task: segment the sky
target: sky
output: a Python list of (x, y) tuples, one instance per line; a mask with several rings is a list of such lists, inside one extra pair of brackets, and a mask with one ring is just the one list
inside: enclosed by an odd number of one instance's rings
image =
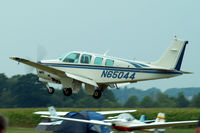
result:
[(173, 40), (175, 35), (181, 39), (189, 41), (182, 64), (182, 70), (194, 72), (194, 74), (180, 76), (175, 78), (141, 82), (139, 82), (131, 85), (141, 89), (147, 89), (152, 87), (156, 87), (164, 90), (168, 88), (193, 87), (200, 87), (200, 67), (199, 55), (200, 45), (200, 19), (199, 15), (200, 11), (200, 0), (169, 0), (165, 1), (159, 0), (31, 0), (5, 0), (0, 2), (0, 55), (1, 65), (0, 73), (4, 73), (9, 77), (18, 74), (26, 74), (27, 70), (25, 66), (21, 64), (19, 65), (15, 62), (9, 59), (10, 56), (16, 56), (30, 59), (36, 62), (37, 58), (38, 48), (45, 49), (42, 53), (46, 55), (44, 59), (54, 59), (64, 54), (73, 50), (78, 50), (102, 54), (109, 49), (108, 55), (128, 59), (133, 59), (145, 61), (154, 61), (159, 58)]

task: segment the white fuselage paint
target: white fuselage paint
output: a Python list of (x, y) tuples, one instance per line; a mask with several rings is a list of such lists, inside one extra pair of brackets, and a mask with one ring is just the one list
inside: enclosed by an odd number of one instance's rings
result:
[[(102, 65), (94, 65), (94, 58), (96, 57), (100, 57), (93, 54), (88, 53), (93, 56), (92, 57), (91, 62), (90, 64), (84, 64), (80, 63), (80, 61), (77, 63), (70, 63), (62, 62), (64, 61), (58, 59), (54, 60), (47, 60), (41, 61), (42, 64), (57, 69), (61, 70), (67, 73), (73, 74), (79, 76), (94, 80), (97, 84), (107, 84), (107, 85), (111, 84), (120, 83), (124, 83), (128, 82), (133, 83), (138, 81), (151, 80), (164, 78), (168, 78), (178, 76), (182, 74), (181, 72), (165, 72), (157, 71), (156, 68), (161, 68), (150, 64), (136, 61), (129, 61), (120, 59), (116, 59), (112, 57), (103, 57), (105, 56), (101, 57), (104, 58), (103, 61)], [(46, 73), (44, 74), (38, 73), (38, 76), (43, 79), (48, 80), (46, 81), (52, 82), (50, 77), (49, 76), (59, 80), (59, 77), (55, 75)], [(106, 59), (110, 59), (114, 60), (114, 66), (105, 66), (105, 61)], [(84, 52), (85, 53), (80, 53), (82, 54), (86, 53)]]

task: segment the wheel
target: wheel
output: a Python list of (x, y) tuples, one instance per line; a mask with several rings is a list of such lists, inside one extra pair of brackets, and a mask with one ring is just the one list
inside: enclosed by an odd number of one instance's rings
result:
[(70, 96), (72, 93), (72, 88), (65, 88), (64, 87), (63, 92), (65, 96)]
[(95, 90), (93, 96), (95, 99), (99, 99), (101, 97), (102, 93), (102, 91), (100, 90)]
[(49, 94), (53, 94), (55, 91), (56, 90), (52, 87), (48, 87), (48, 92)]

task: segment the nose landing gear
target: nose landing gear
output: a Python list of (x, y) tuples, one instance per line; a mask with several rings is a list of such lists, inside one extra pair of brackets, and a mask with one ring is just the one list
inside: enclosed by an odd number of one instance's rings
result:
[(56, 90), (52, 87), (48, 87), (48, 92), (49, 94), (53, 94), (55, 91)]

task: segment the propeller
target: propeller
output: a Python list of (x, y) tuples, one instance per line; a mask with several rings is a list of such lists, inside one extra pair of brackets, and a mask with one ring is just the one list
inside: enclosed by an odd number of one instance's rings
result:
[(47, 52), (44, 46), (40, 45), (38, 45), (37, 48), (37, 58), (36, 58), (38, 63), (38, 61), (40, 61), (46, 57), (47, 53)]
[[(43, 60), (46, 56), (47, 54), (47, 52), (44, 46), (40, 45), (37, 45), (36, 56), (36, 62)], [(26, 65), (25, 64), (25, 69), (26, 73), (32, 73), (34, 69), (33, 67)], [(30, 60), (34, 60), (32, 58), (28, 57), (26, 57), (26, 59)]]

